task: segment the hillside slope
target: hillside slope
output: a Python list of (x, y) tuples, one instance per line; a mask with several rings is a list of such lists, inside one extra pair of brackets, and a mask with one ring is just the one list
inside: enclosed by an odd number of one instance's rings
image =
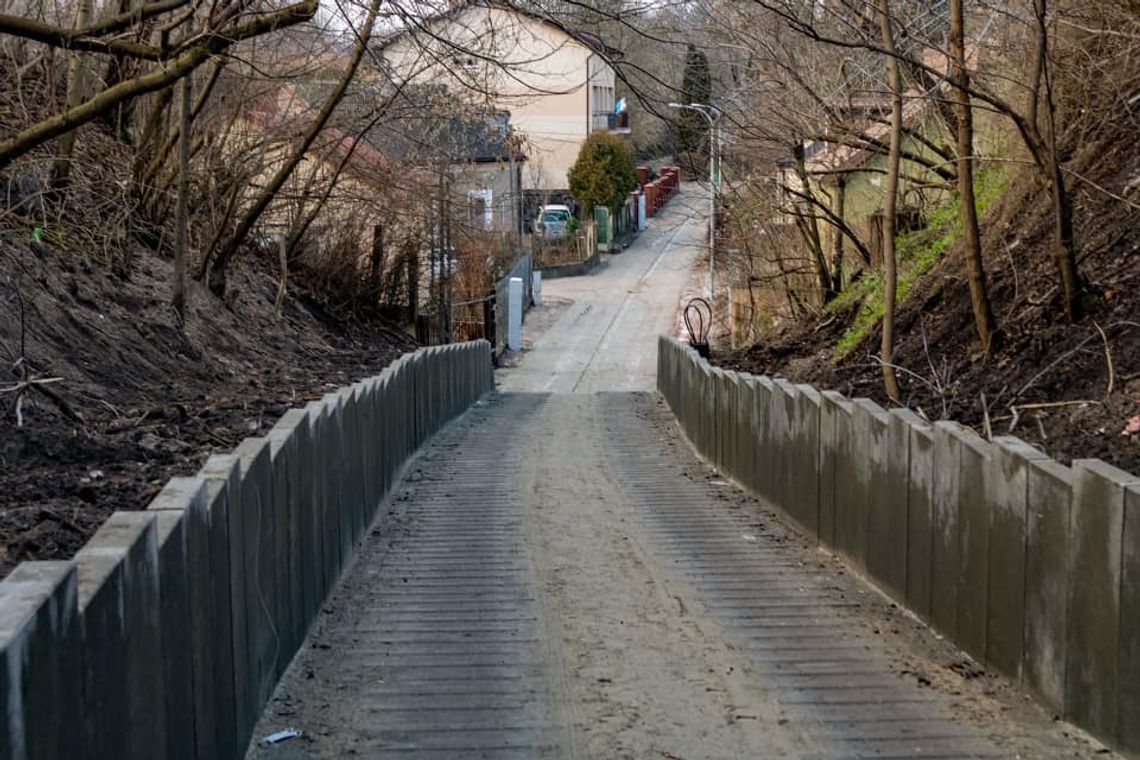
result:
[[(68, 558), (113, 510), (144, 508), (168, 477), (193, 473), (212, 452), (231, 450), (243, 437), (264, 434), (284, 411), (380, 370), (414, 343), (378, 319), (354, 314), (351, 328), (306, 298), (289, 295), (280, 321), (274, 320), (275, 281), (255, 270), (234, 272), (236, 297), (228, 308), (194, 283), (185, 332), (179, 329), (169, 299), (170, 263), (144, 250), (135, 251), (129, 280), (78, 255), (0, 235), (0, 357), (17, 379), (23, 366), (39, 378), (59, 378), (42, 389), (24, 395), (20, 408), (23, 426), (17, 425), (13, 391), (0, 394), (0, 578), (19, 560)], [(0, 389), (13, 387), (6, 374)]]
[[(1140, 227), (1135, 221), (1140, 159), (1127, 140), (1111, 139), (1089, 145), (1068, 164), (1074, 180), (1080, 271), (1088, 281), (1085, 318), (1072, 326), (1062, 320), (1055, 268), (1048, 254), (1051, 218), (1040, 189), (1028, 173), (1017, 175), (983, 219), (983, 238), (992, 303), (1003, 334), (989, 357), (979, 355), (959, 242), (949, 246), (932, 269), (914, 284), (898, 312), (896, 358), (905, 404), (933, 419), (955, 419), (984, 434), (988, 423), (994, 435), (1015, 434), (1063, 460), (1097, 457), (1140, 474), (1140, 435), (1123, 432), (1140, 410)], [(860, 303), (781, 328), (751, 349), (719, 353), (716, 360), (725, 367), (780, 376), (888, 404), (877, 357), (880, 335), (877, 325), (841, 359), (835, 360), (839, 343), (850, 340), (850, 328), (858, 320)]]

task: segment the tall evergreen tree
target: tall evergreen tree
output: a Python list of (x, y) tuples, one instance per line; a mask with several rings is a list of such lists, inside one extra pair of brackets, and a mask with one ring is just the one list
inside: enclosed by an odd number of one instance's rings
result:
[[(712, 93), (712, 84), (707, 55), (690, 42), (688, 46), (681, 90), (681, 102), (685, 104), (698, 103), (709, 103)], [(701, 156), (707, 156), (708, 146), (708, 121), (700, 113), (690, 110), (682, 110), (677, 115), (675, 126), (676, 149), (678, 153), (689, 153)]]

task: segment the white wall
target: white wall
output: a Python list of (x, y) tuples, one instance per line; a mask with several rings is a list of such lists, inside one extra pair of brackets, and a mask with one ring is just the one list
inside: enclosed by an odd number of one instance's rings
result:
[(441, 85), (474, 102), (486, 102), (488, 94), (495, 108), (511, 112), (511, 126), (524, 138), (528, 162), (526, 189), (557, 190), (568, 188), (567, 174), (591, 128), (591, 84), (612, 89), (614, 80), (613, 68), (586, 46), (550, 24), (502, 9), (474, 6), (434, 23), (429, 34), (410, 30), (382, 51), (396, 84), (404, 82)]

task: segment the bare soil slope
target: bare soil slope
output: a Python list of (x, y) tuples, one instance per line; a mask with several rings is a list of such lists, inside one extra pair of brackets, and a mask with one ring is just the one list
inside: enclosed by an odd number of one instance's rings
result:
[[(1022, 175), (983, 220), (984, 247), (993, 306), (1003, 333), (991, 356), (980, 357), (959, 244), (955, 244), (914, 288), (898, 312), (896, 357), (905, 404), (919, 409), (931, 419), (956, 419), (985, 434), (987, 412), (993, 435), (1013, 434), (1039, 446), (1058, 459), (1101, 458), (1131, 472), (1140, 473), (1140, 435), (1123, 433), (1130, 419), (1140, 413), (1140, 229), (1135, 220), (1140, 157), (1127, 143), (1117, 140), (1091, 145), (1069, 163), (1075, 173), (1089, 181), (1074, 181), (1080, 273), (1087, 279), (1086, 317), (1077, 324), (1067, 325), (1062, 318), (1054, 265), (1049, 255), (1051, 220), (1040, 190), (1029, 175)], [(876, 330), (843, 361), (833, 362), (832, 349), (857, 314), (855, 309), (788, 326), (752, 348), (715, 357), (725, 367), (775, 375), (886, 402), (877, 354), (881, 334)]]
[(170, 263), (149, 253), (138, 251), (130, 278), (124, 279), (75, 255), (24, 243), (5, 232), (0, 235), (0, 327), (1, 391), (12, 387), (23, 363), (33, 376), (60, 379), (44, 387), (56, 400), (40, 392), (25, 394), (20, 409), (23, 425), (17, 426), (13, 391), (0, 394), (0, 578), (21, 560), (69, 558), (113, 510), (143, 509), (170, 476), (194, 473), (212, 452), (231, 450), (243, 437), (264, 434), (285, 410), (378, 371), (415, 344), (377, 318), (354, 314), (350, 326), (301, 295), (288, 297), (281, 320), (274, 320), (275, 281), (255, 271), (234, 272), (234, 298), (228, 307), (194, 284), (186, 329), (181, 331), (169, 302)]

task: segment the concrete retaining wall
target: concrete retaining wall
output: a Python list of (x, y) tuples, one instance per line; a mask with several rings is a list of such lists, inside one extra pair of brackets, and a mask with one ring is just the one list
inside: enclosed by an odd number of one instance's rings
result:
[(806, 533), (843, 554), (886, 591), (991, 669), (1023, 685), (1051, 710), (1125, 752), (1140, 753), (1140, 478), (1093, 459), (1062, 466), (1016, 438), (1000, 437), (988, 442), (952, 422), (930, 425), (905, 409), (887, 412), (867, 399), (852, 399), (779, 380), (713, 369), (685, 344), (663, 336), (659, 345), (658, 386), (689, 439), (709, 462), (795, 519)]
[(494, 388), (490, 344), (479, 342), (422, 349), (399, 359), (378, 375), (285, 414), (266, 437), (246, 439), (231, 455), (213, 455), (196, 478), (173, 478), (145, 512), (115, 512), (70, 562), (22, 562), (0, 585), (0, 758), (181, 759), (242, 757), (254, 724), (380, 504), (410, 456), (435, 432)]

